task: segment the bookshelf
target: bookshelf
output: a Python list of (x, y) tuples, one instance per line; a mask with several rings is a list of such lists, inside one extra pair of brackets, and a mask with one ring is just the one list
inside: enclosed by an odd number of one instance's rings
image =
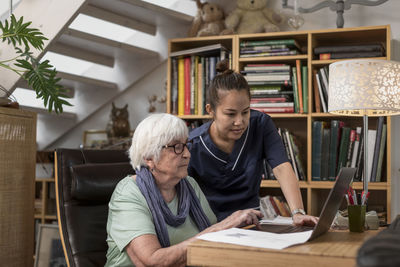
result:
[[(312, 181), (311, 177), (312, 163), (312, 127), (313, 121), (318, 120), (329, 122), (334, 119), (340, 119), (348, 126), (354, 128), (362, 125), (362, 118), (335, 116), (328, 113), (315, 112), (313, 84), (313, 71), (342, 59), (319, 60), (317, 56), (313, 54), (313, 49), (318, 46), (373, 43), (382, 43), (387, 55), (376, 59), (390, 59), (391, 52), (390, 35), (390, 25), (378, 26), (320, 30), (236, 35), (173, 39), (169, 40), (168, 48), (170, 54), (177, 51), (220, 43), (232, 51), (231, 60), (232, 69), (239, 71), (243, 70), (244, 66), (249, 63), (259, 63), (263, 64), (276, 63), (284, 63), (292, 66), (296, 66), (296, 60), (300, 61), (302, 65), (308, 67), (308, 86), (307, 91), (309, 96), (307, 100), (309, 112), (301, 114), (297, 113), (270, 113), (277, 127), (286, 128), (295, 135), (301, 145), (300, 152), (306, 172), (306, 181), (300, 181), (300, 186), (305, 208), (309, 214), (318, 215), (330, 189), (334, 182), (330, 181)], [(382, 209), (386, 214), (386, 221), (391, 222), (391, 118), (386, 116), (387, 132), (386, 144), (382, 172), (383, 182), (370, 182), (369, 187), (371, 194), (368, 204), (371, 209)], [(239, 49), (241, 41), (266, 40), (276, 40), (279, 39), (295, 39), (302, 48), (298, 55), (263, 57), (250, 57), (240, 58)], [(167, 78), (167, 112), (172, 114), (172, 57), (168, 58)], [(269, 194), (273, 195), (282, 194), (278, 182), (273, 180), (263, 180), (261, 184), (261, 195)], [(181, 118), (188, 121), (209, 119), (209, 115), (180, 115)], [(377, 118), (369, 118), (369, 129), (376, 129)], [(353, 188), (362, 190), (362, 182), (353, 182)]]

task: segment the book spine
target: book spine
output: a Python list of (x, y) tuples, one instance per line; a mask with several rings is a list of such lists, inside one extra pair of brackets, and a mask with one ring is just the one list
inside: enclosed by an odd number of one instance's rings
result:
[(184, 60), (183, 58), (179, 58), (178, 61), (178, 115), (184, 115), (185, 97), (185, 88), (184, 69)]
[(256, 110), (265, 113), (294, 113), (294, 108), (292, 107), (254, 107), (253, 110)]
[(322, 143), (321, 162), (321, 180), (326, 181), (329, 179), (329, 156), (330, 136), (330, 129), (328, 128), (324, 128), (323, 130)]
[(324, 122), (320, 121), (314, 121), (312, 127), (312, 180), (317, 181), (321, 180), (321, 167), (322, 147), (322, 139), (324, 124)]
[(350, 128), (346, 127), (343, 127), (341, 136), (339, 154), (338, 159), (337, 172), (339, 172), (341, 168), (346, 166), (346, 163), (348, 150), (350, 138)]
[(185, 97), (184, 115), (190, 115), (190, 110), (191, 90), (191, 59), (190, 57), (186, 57), (185, 60), (184, 73), (185, 89), (184, 93)]
[(368, 145), (367, 149), (368, 153), (367, 162), (368, 163), (367, 174), (368, 179), (366, 180), (369, 182), (371, 182), (372, 165), (373, 161), (374, 153), (376, 138), (377, 130), (368, 129)]
[(178, 113), (178, 62), (177, 58), (172, 58), (171, 61), (172, 72), (171, 83), (171, 110), (172, 114), (177, 115)]
[(313, 86), (314, 100), (315, 112), (320, 113), (321, 111), (321, 103), (318, 86), (317, 81), (317, 77), (316, 79), (317, 74), (317, 70), (314, 69), (312, 73), (313, 79)]
[(350, 131), (349, 144), (347, 156), (346, 163), (346, 167), (350, 167), (351, 165), (351, 161), (354, 147), (356, 136), (356, 131), (355, 129), (351, 129)]
[(302, 88), (301, 71), (301, 64), (300, 60), (296, 60), (296, 71), (297, 83), (299, 102), (299, 113), (304, 113), (303, 106), (303, 93)]
[(334, 46), (318, 47), (314, 48), (314, 53), (316, 54), (327, 53), (348, 52), (362, 52), (379, 51), (383, 51), (383, 49), (382, 45), (378, 44), (367, 44), (365, 45), (354, 45)]
[(353, 153), (350, 167), (355, 168), (356, 166), (357, 158), (359, 151), (360, 139), (361, 131), (361, 127), (356, 127), (356, 133), (354, 145)]
[(202, 115), (204, 114), (203, 95), (204, 95), (203, 90), (204, 72), (203, 74), (203, 61), (201, 56), (199, 59), (197, 70), (198, 70), (197, 81), (197, 113), (198, 115)]
[(360, 58), (377, 57), (381, 57), (383, 56), (383, 52), (379, 51), (372, 51), (370, 52), (351, 52), (345, 53), (347, 52), (341, 53), (324, 53), (319, 55), (319, 59), (322, 60), (336, 59), (355, 58)]
[(288, 130), (286, 128), (284, 131), (287, 143), (288, 143), (289, 150), (290, 156), (292, 163), (293, 169), (295, 173), (297, 180), (300, 180), (299, 174), (297, 168), (297, 166), (293, 150), (292, 142), (290, 140), (290, 135)]
[(308, 70), (307, 66), (302, 66), (301, 72), (302, 78), (303, 99), (303, 109), (304, 113), (308, 113)]
[(381, 138), (382, 138), (382, 131), (384, 122), (384, 118), (385, 117), (381, 116), (378, 118), (377, 127), (376, 138), (375, 142), (373, 158), (372, 165), (371, 173), (371, 177), (370, 181), (373, 182), (377, 181), (376, 180), (377, 168), (379, 155)]
[(306, 174), (305, 174), (301, 158), (299, 149), (295, 141), (293, 134), (289, 134), (290, 141), (292, 146), (295, 159), (297, 168), (298, 169), (299, 177), (300, 180), (306, 180)]
[(319, 92), (320, 100), (322, 101), (320, 101), (322, 106), (323, 112), (327, 112), (327, 103), (324, 96), (321, 80), (320, 75), (317, 73), (315, 74), (318, 88)]
[(339, 140), (340, 122), (337, 120), (331, 120), (331, 130), (329, 154), (329, 162), (328, 179), (332, 181), (334, 181), (336, 178), (337, 173), (336, 169), (337, 165), (337, 160), (339, 144)]
[(294, 103), (294, 107), (295, 113), (299, 113), (300, 109), (299, 104), (299, 99), (297, 83), (297, 67), (292, 67), (292, 77), (293, 89)]
[(387, 125), (385, 124), (384, 123), (382, 130), (381, 143), (379, 152), (379, 156), (377, 170), (376, 178), (376, 182), (381, 182), (382, 180), (382, 170), (384, 155), (385, 148), (386, 142), (387, 129)]
[(258, 46), (273, 45), (285, 45), (298, 46), (297, 42), (293, 39), (288, 39), (284, 40), (269, 40), (251, 41), (244, 41), (240, 43), (240, 47)]

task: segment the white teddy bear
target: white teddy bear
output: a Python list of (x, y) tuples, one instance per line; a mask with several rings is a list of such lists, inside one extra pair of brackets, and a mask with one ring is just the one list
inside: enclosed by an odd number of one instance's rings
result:
[(283, 18), (271, 9), (267, 7), (268, 0), (237, 0), (237, 5), (230, 15), (225, 19), (225, 23), (227, 30), (224, 31), (224, 34), (231, 33), (236, 33), (240, 34), (245, 33), (252, 33), (273, 32), (280, 31), (277, 25), (282, 22)]

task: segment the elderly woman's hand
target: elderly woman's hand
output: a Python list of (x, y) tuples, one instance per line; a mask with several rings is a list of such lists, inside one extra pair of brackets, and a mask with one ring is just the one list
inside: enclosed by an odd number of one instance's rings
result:
[(239, 210), (235, 212), (225, 219), (219, 223), (222, 228), (222, 229), (226, 229), (234, 227), (242, 227), (244, 226), (253, 224), (257, 226), (259, 223), (260, 218), (264, 217), (263, 216), (261, 212), (256, 210), (251, 209), (248, 209), (244, 210)]

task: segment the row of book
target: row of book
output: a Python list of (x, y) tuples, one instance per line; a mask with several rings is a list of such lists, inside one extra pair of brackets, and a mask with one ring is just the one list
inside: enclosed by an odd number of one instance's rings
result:
[(328, 112), (328, 102), (329, 80), (329, 66), (325, 66), (321, 68), (317, 70), (318, 69), (313, 69), (313, 84), (314, 100), (315, 112)]
[(280, 40), (258, 40), (244, 41), (240, 42), (240, 57), (244, 58), (245, 57), (262, 57), (279, 56), (296, 55), (300, 53), (300, 46), (298, 42), (294, 39), (284, 39)]
[[(346, 126), (344, 122), (339, 120), (331, 120), (330, 123), (323, 121), (314, 121), (312, 127), (312, 180), (321, 181), (327, 180), (334, 181), (339, 171), (343, 167), (355, 167), (357, 170), (354, 181), (363, 181), (364, 159), (364, 152), (363, 131), (362, 127), (351, 128)], [(378, 117), (376, 129), (368, 129), (367, 136), (368, 140), (367, 153), (367, 161), (368, 163), (367, 174), (369, 182), (382, 182), (382, 168), (384, 159), (387, 131), (387, 127), (384, 121), (384, 117)]]
[(274, 196), (268, 195), (261, 198), (260, 199), (260, 211), (261, 211), (263, 215), (263, 219), (270, 219), (274, 218), (278, 216), (289, 217), (291, 217), (291, 212), (289, 207), (283, 196)]
[[(290, 163), (291, 163), (297, 179), (300, 180), (306, 180), (306, 174), (304, 166), (300, 152), (299, 143), (295, 135), (291, 133), (286, 129), (278, 128), (278, 132), (281, 137)], [(264, 159), (263, 166), (263, 179), (270, 180), (277, 180), (273, 173), (270, 165)]]
[(206, 100), (208, 97), (208, 86), (216, 74), (216, 65), (220, 60), (227, 59), (231, 60), (231, 52), (220, 44), (206, 46), (174, 52), (170, 54), (171, 58), (171, 106), (172, 114), (179, 115), (206, 115), (205, 106)]
[(356, 44), (348, 45), (320, 46), (314, 48), (314, 53), (318, 59), (322, 60), (335, 59), (361, 58), (380, 57), (385, 56), (385, 50), (381, 43), (372, 43), (370, 44)]
[(249, 106), (253, 109), (268, 113), (304, 113), (308, 112), (308, 97), (307, 66), (301, 66), (300, 60), (296, 60), (296, 66), (292, 66), (285, 64), (246, 64), (241, 72), (247, 80), (250, 87), (251, 101)]

